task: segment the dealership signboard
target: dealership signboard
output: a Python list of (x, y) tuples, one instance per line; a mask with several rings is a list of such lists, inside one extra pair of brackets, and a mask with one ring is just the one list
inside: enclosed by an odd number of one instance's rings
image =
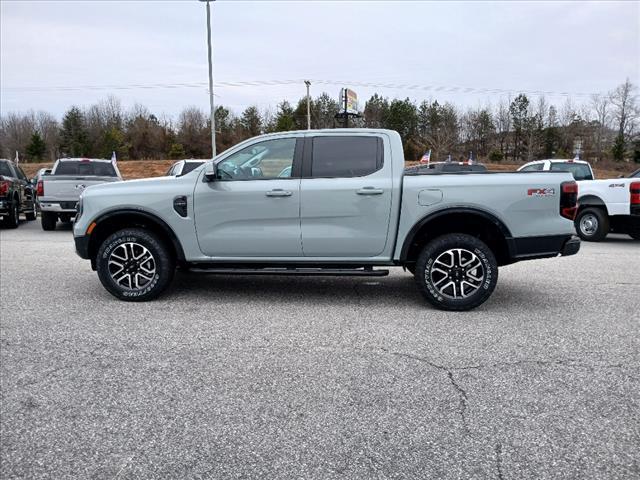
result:
[(340, 92), (340, 113), (343, 114), (345, 113), (353, 115), (358, 115), (358, 105), (357, 94), (352, 90), (347, 88), (343, 88)]

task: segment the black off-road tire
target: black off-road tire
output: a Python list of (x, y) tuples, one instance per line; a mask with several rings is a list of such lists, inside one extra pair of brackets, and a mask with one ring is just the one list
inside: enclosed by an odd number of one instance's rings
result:
[[(585, 208), (584, 210), (580, 211), (575, 220), (574, 224), (577, 233), (582, 240), (596, 242), (603, 240), (609, 232), (610, 227), (609, 223), (609, 219), (605, 211), (600, 208)], [(587, 220), (591, 219), (591, 225), (595, 225), (591, 228), (589, 228), (590, 223)]]
[[(121, 300), (138, 302), (151, 300), (156, 298), (168, 287), (172, 280), (175, 272), (175, 263), (169, 250), (163, 241), (152, 232), (137, 228), (130, 228), (118, 231), (111, 235), (100, 245), (96, 258), (97, 273), (102, 284), (112, 295)], [(115, 281), (121, 278), (118, 264), (126, 265), (131, 273), (129, 279), (123, 279), (124, 285)], [(148, 281), (145, 276), (140, 283), (149, 282), (137, 288), (132, 283), (132, 278), (142, 274), (150, 276)], [(141, 256), (139, 261), (134, 259), (136, 255), (141, 255), (145, 249), (151, 256), (152, 263), (149, 263)], [(131, 257), (125, 262), (118, 260), (127, 256)], [(153, 274), (146, 273), (153, 268)], [(139, 263), (144, 261), (141, 268)], [(142, 266), (146, 270), (141, 270)]]
[(19, 204), (17, 200), (14, 200), (9, 208), (9, 213), (4, 219), (4, 225), (6, 228), (13, 229), (17, 228), (19, 225)]
[(640, 230), (631, 230), (633, 231), (629, 231), (628, 234), (632, 239), (636, 240), (640, 240)]
[(25, 216), (27, 221), (32, 221), (36, 220), (37, 216), (37, 206), (35, 201), (33, 201), (32, 204), (32, 209), (29, 211), (25, 212)]
[(58, 218), (57, 214), (49, 212), (41, 212), (41, 223), (42, 229), (46, 231), (50, 231), (55, 230)]
[[(477, 307), (483, 303), (490, 297), (496, 286), (498, 277), (498, 269), (495, 256), (489, 247), (482, 241), (470, 235), (457, 233), (444, 235), (429, 242), (423, 249), (416, 262), (415, 277), (416, 284), (427, 301), (439, 309), (453, 311), (466, 311)], [(445, 264), (452, 264), (446, 268)]]

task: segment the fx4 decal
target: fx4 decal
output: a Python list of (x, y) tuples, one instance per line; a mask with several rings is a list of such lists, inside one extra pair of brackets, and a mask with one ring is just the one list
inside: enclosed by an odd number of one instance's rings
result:
[(528, 196), (539, 197), (543, 197), (554, 196), (555, 194), (555, 189), (553, 188), (531, 188), (533, 189), (528, 189), (527, 194)]
[(609, 188), (624, 188), (625, 186), (625, 184), (623, 183), (613, 183), (609, 185)]

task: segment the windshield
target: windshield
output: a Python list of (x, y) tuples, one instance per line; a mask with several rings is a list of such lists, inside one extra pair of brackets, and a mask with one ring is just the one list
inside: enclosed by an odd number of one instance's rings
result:
[(551, 170), (554, 171), (568, 172), (571, 173), (576, 181), (583, 180), (594, 180), (591, 170), (587, 164), (579, 163), (568, 163), (551, 163)]
[(68, 175), (91, 176), (101, 176), (118, 177), (114, 167), (111, 163), (105, 162), (79, 161), (65, 161), (59, 163), (55, 171), (55, 175)]
[(0, 162), (0, 175), (8, 177), (13, 177), (13, 174), (7, 162)]

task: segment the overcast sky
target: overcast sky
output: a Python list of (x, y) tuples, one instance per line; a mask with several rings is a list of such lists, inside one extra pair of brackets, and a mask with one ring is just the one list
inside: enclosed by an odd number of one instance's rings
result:
[[(262, 1), (248, 2), (219, 0), (212, 4), (214, 47), (214, 74), (217, 83), (298, 81), (282, 85), (217, 86), (217, 101), (237, 112), (250, 105), (274, 106), (284, 98), (295, 101), (306, 93), (302, 79), (311, 78), (313, 97), (325, 91), (336, 98), (342, 84), (321, 84), (317, 81), (344, 82), (358, 93), (362, 104), (375, 91), (389, 97), (448, 100), (460, 105), (482, 105), (512, 91), (546, 91), (550, 100), (559, 105), (565, 98), (557, 94), (569, 92), (578, 103), (587, 98), (577, 95), (606, 92), (628, 78), (640, 84), (640, 2), (391, 2)], [(208, 111), (205, 5), (195, 0), (175, 1), (0, 1), (1, 35), (1, 111), (47, 110), (59, 116), (71, 105), (88, 105), (113, 93), (128, 107), (138, 102), (158, 113), (176, 114), (185, 106), (194, 105)], [(358, 84), (390, 85), (375, 88)], [(186, 84), (172, 89), (165, 85)]]

